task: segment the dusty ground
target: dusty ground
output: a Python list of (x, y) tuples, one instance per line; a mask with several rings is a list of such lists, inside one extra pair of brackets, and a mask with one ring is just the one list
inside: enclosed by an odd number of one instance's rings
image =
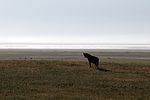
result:
[(116, 59), (114, 58), (125, 59), (141, 59), (150, 60), (150, 53), (149, 51), (139, 50), (107, 50), (101, 49), (103, 50), (84, 50), (80, 49), (76, 50), (69, 50), (65, 49), (61, 50), (57, 50), (53, 49), (54, 50), (38, 49), (22, 49), (18, 50), (12, 49), (14, 50), (5, 49), (1, 49), (0, 52), (0, 59), (3, 60), (32, 60), (30, 59), (39, 60), (61, 60), (67, 61), (65, 60), (78, 61), (82, 61), (86, 60), (84, 59), (82, 54), (83, 52), (87, 52), (93, 55), (97, 56), (101, 59), (105, 58), (112, 59), (110, 58)]

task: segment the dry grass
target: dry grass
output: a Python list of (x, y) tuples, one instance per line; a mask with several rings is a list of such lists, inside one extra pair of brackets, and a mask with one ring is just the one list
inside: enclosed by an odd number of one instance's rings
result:
[(37, 60), (0, 60), (0, 96), (1, 100), (106, 100), (104, 99), (111, 100), (150, 100), (150, 61), (135, 61), (113, 60), (109, 60), (103, 60), (100, 67), (107, 70), (101, 70), (88, 69), (88, 66), (86, 62), (80, 61), (81, 62), (74, 61), (68, 62), (70, 61), (59, 61)]

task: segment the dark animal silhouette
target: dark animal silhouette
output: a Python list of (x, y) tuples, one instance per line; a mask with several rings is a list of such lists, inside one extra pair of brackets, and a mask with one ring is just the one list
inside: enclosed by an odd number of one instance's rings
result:
[(96, 65), (94, 66), (98, 69), (99, 62), (99, 58), (91, 55), (87, 53), (83, 53), (84, 57), (88, 59), (89, 64), (90, 68), (92, 63)]

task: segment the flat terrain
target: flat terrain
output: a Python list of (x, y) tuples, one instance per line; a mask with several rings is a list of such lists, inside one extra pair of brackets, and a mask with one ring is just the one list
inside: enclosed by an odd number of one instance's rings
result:
[[(0, 50), (0, 99), (3, 100), (64, 100), (115, 100), (150, 100), (150, 51), (130, 50), (43, 50), (45, 49), (37, 50), (27, 50), (23, 49), (19, 50), (6, 50), (2, 49), (4, 50)], [(86, 60), (81, 53), (86, 52), (99, 57), (101, 61), (101, 65), (100, 65), (98, 70), (92, 68), (88, 69), (88, 64)]]
[(87, 52), (93, 55), (97, 56), (101, 59), (106, 58), (110, 58), (117, 59), (115, 58), (124, 59), (141, 59), (150, 60), (150, 51), (146, 50), (120, 50), (116, 49), (116, 50), (111, 49), (105, 50), (106, 49), (94, 50), (80, 49), (72, 50), (64, 49), (60, 50), (56, 49), (16, 49), (18, 50), (12, 49), (0, 49), (0, 59), (3, 60), (32, 60), (30, 59), (39, 60), (59, 60), (64, 61), (68, 60), (75, 61), (85, 61), (85, 60), (82, 54), (83, 52)]
[(80, 60), (81, 59), (75, 60), (60, 60), (62, 59), (56, 60), (40, 60), (35, 59), (29, 60), (30, 57), (26, 60), (20, 59), (22, 60), (0, 60), (0, 99), (3, 100), (150, 100), (150, 60), (144, 59), (136, 59), (114, 58), (102, 58), (100, 68), (96, 70), (92, 68), (88, 69), (88, 64), (84, 58)]

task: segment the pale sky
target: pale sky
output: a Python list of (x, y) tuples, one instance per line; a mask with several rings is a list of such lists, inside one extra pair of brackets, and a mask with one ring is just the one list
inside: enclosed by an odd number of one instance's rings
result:
[(0, 0), (0, 43), (59, 43), (76, 43), (80, 44), (84, 43), (88, 44), (89, 43), (121, 43), (150, 44), (150, 0)]

